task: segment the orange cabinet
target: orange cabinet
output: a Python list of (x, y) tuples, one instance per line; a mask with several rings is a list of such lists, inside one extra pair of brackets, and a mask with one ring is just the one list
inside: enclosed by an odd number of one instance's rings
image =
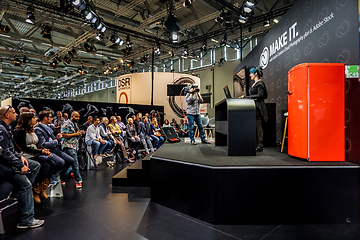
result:
[(306, 159), (310, 161), (345, 161), (345, 92), (344, 87), (345, 73), (344, 64), (336, 63), (306, 63), (295, 66), (291, 69), (288, 74), (288, 155)]

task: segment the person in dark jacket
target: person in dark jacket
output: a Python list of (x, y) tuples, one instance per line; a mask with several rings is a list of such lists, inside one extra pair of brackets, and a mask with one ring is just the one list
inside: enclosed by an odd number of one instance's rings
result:
[[(44, 110), (39, 113), (39, 118), (40, 122), (35, 128), (35, 132), (39, 139), (38, 146), (40, 148), (44, 148), (49, 149), (53, 155), (53, 161), (59, 166), (63, 165), (62, 172), (62, 178), (64, 178), (65, 172), (70, 166), (74, 169), (76, 169), (76, 163), (74, 159), (70, 156), (61, 150), (60, 143), (62, 136), (61, 132), (55, 136), (52, 129), (48, 125), (52, 123), (53, 118), (52, 113), (49, 111)], [(56, 176), (53, 175), (51, 180), (57, 181)], [(58, 172), (56, 169), (54, 173)]]
[(151, 138), (150, 136), (152, 133), (149, 122), (148, 121), (148, 117), (145, 116), (141, 119), (143, 120), (139, 122), (138, 132), (140, 137), (140, 139), (145, 149), (147, 155), (148, 153), (149, 155), (149, 147), (152, 153), (153, 152), (154, 152), (153, 146), (151, 142)]
[(0, 108), (0, 145), (3, 150), (0, 155), (0, 164), (8, 167), (12, 169), (13, 173), (10, 180), (15, 183), (15, 196), (18, 200), (20, 215), (17, 227), (21, 229), (38, 227), (44, 224), (44, 220), (39, 220), (34, 218), (34, 205), (32, 193), (32, 185), (40, 168), (40, 164), (37, 162), (26, 158), (19, 153), (15, 151), (10, 126), (9, 128), (10, 123), (15, 121), (17, 116), (14, 108), (9, 105)]
[(267, 97), (267, 89), (265, 83), (260, 79), (263, 75), (261, 66), (256, 68), (254, 68), (250, 69), (250, 78), (255, 81), (254, 83), (249, 90), (250, 95), (248, 96), (241, 96), (241, 98), (247, 98), (252, 99), (255, 101), (256, 109), (256, 117), (257, 139), (257, 146), (256, 150), (260, 152), (264, 151), (263, 150), (263, 131), (262, 127), (263, 121), (267, 122), (268, 118), (266, 107), (264, 101)]
[(33, 194), (35, 202), (40, 203), (40, 195), (44, 198), (48, 198), (46, 191), (50, 183), (50, 178), (54, 172), (56, 165), (52, 158), (51, 154), (47, 148), (39, 149), (37, 148), (38, 138), (34, 131), (34, 127), (37, 123), (36, 117), (34, 113), (30, 112), (25, 112), (20, 115), (17, 125), (15, 128), (14, 139), (15, 145), (15, 149), (17, 152), (22, 153), (25, 158), (31, 158), (40, 163), (41, 167), (33, 185)]
[(140, 142), (140, 139), (137, 132), (134, 122), (133, 118), (129, 118), (128, 120), (128, 124), (126, 126), (126, 136), (127, 140), (131, 142), (133, 146), (133, 148), (137, 150), (139, 146)]

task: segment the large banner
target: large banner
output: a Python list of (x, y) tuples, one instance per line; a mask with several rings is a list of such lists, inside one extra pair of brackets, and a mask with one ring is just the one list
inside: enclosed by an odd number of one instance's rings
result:
[[(173, 85), (192, 84), (197, 83), (200, 87), (200, 79), (195, 76), (187, 74), (173, 73), (155, 72), (154, 74), (153, 105), (164, 106), (165, 116), (170, 122), (173, 117), (177, 120), (184, 118), (182, 109), (186, 113), (186, 105), (185, 96), (167, 96), (167, 85)], [(118, 103), (142, 104), (149, 105), (151, 104), (151, 96), (152, 86), (151, 71), (146, 73), (134, 73), (120, 76), (117, 80), (117, 99)]]
[[(307, 0), (305, 1), (297, 1), (294, 5), (269, 32), (244, 60), (240, 63), (234, 71), (234, 76), (239, 75), (241, 70), (246, 66), (248, 70), (253, 67), (262, 66), (264, 70), (262, 80), (266, 83), (268, 90), (268, 97), (267, 102), (276, 103), (277, 139), (279, 142), (282, 138), (282, 132), (284, 128), (284, 113), (287, 112), (288, 104), (288, 99), (286, 93), (288, 89), (288, 71), (293, 67), (301, 63), (327, 63), (359, 64), (359, 51), (358, 0)], [(254, 83), (250, 82), (250, 86)]]
[(130, 75), (122, 75), (124, 76), (119, 76), (117, 79), (117, 103), (122, 103), (129, 104), (130, 102), (131, 96), (132, 76)]

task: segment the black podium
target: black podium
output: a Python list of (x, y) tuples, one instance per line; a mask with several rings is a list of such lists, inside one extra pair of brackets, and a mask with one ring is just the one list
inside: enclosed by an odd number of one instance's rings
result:
[(215, 105), (215, 146), (227, 146), (228, 156), (256, 156), (256, 109), (254, 100), (248, 99), (224, 99)]

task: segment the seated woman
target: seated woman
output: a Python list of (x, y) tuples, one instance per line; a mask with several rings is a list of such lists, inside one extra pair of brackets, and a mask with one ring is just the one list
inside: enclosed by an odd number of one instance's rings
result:
[(168, 119), (166, 119), (165, 118), (164, 123), (162, 127), (171, 127), (171, 124), (170, 124)]
[(149, 154), (149, 147), (152, 153), (153, 152), (154, 152), (153, 146), (151, 142), (150, 135), (152, 132), (150, 128), (150, 125), (146, 116), (145, 116), (141, 119), (143, 120), (139, 122), (138, 129), (140, 138), (143, 145), (147, 154)]
[(136, 150), (137, 150), (140, 144), (140, 139), (137, 132), (136, 127), (135, 127), (133, 118), (129, 118), (128, 120), (128, 124), (126, 126), (126, 138), (127, 138), (129, 142), (129, 146), (130, 148), (130, 143), (132, 143), (132, 147)]
[(50, 183), (49, 179), (54, 173), (56, 167), (56, 163), (52, 159), (52, 155), (49, 150), (44, 148), (40, 149), (37, 148), (38, 138), (35, 132), (34, 128), (37, 123), (36, 117), (34, 113), (30, 112), (25, 112), (20, 115), (14, 134), (15, 150), (19, 152), (22, 152), (25, 158), (29, 158), (33, 157), (34, 160), (40, 163), (41, 167), (39, 172), (37, 175), (33, 185), (33, 196), (35, 202), (40, 203), (40, 195), (44, 198), (48, 198), (46, 191)]
[(110, 117), (110, 119), (111, 122), (108, 126), (112, 137), (113, 135), (113, 139), (115, 147), (113, 151), (114, 151), (115, 154), (121, 151), (125, 162), (133, 162), (133, 161), (128, 159), (127, 151), (126, 150), (123, 142), (121, 138), (121, 132), (119, 125), (117, 124), (117, 120), (115, 116)]
[(154, 148), (155, 150), (159, 148), (163, 143), (164, 142), (164, 138), (162, 137), (161, 130), (159, 126), (156, 118), (154, 117), (151, 122), (150, 126), (152, 131), (150, 136), (154, 141)]

